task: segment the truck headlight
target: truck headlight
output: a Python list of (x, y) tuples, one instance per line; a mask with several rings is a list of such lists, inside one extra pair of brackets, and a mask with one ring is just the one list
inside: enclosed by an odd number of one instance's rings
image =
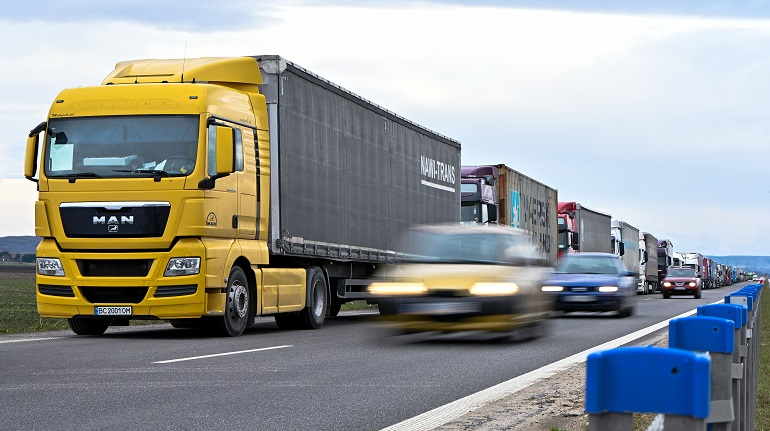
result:
[(481, 282), (473, 285), (470, 290), (470, 294), (483, 296), (504, 295), (511, 295), (516, 294), (519, 290), (519, 286), (515, 283), (511, 282), (503, 283)]
[(616, 286), (600, 286), (598, 290), (600, 291), (598, 292), (616, 292), (620, 289)]
[(563, 286), (555, 286), (547, 285), (541, 287), (541, 291), (546, 292), (560, 292), (564, 290)]
[(192, 275), (199, 274), (200, 270), (200, 265), (201, 259), (198, 257), (185, 257), (183, 258), (170, 258), (164, 273), (164, 277), (187, 275)]
[(60, 259), (56, 258), (37, 258), (37, 273), (41, 275), (57, 276), (64, 277), (65, 273)]
[(425, 294), (427, 291), (425, 284), (416, 282), (412, 283), (408, 282), (375, 282), (368, 287), (368, 291), (372, 294), (377, 295), (418, 295)]

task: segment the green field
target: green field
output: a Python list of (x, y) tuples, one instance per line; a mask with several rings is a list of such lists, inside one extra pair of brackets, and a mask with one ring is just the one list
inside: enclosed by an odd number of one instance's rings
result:
[(0, 269), (0, 333), (10, 333), (54, 330), (68, 328), (66, 320), (62, 319), (41, 318), (37, 313), (35, 299), (35, 282), (34, 264), (1, 264)]

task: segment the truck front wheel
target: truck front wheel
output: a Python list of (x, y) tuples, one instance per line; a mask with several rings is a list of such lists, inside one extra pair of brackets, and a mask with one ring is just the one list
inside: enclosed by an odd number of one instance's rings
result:
[(216, 329), (221, 335), (230, 336), (240, 336), (244, 331), (251, 316), (252, 310), (251, 292), (249, 287), (248, 280), (244, 272), (241, 268), (236, 266), (232, 269), (228, 279), (226, 303), (223, 318), (217, 318)]
[(110, 319), (98, 318), (73, 317), (68, 319), (68, 324), (73, 332), (78, 335), (100, 335), (104, 333), (110, 325)]

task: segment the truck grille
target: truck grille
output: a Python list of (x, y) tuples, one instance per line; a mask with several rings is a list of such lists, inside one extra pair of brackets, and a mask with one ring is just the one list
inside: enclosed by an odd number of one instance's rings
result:
[(40, 284), (38, 287), (39, 293), (47, 295), (65, 297), (75, 297), (73, 290), (70, 286), (51, 285)]
[(120, 260), (113, 260), (83, 259), (77, 261), (77, 265), (82, 276), (87, 277), (143, 277), (147, 276), (152, 265), (152, 259)]
[(59, 209), (63, 228), (67, 237), (72, 238), (139, 238), (162, 237), (170, 214), (170, 205), (166, 202), (134, 202), (124, 203), (106, 202), (102, 203), (92, 202), (61, 204)]
[(178, 296), (191, 295), (197, 292), (197, 285), (177, 285), (175, 286), (158, 286), (154, 294), (154, 297), (169, 297)]
[(79, 287), (80, 292), (87, 301), (97, 304), (140, 303), (144, 299), (148, 291), (148, 287), (94, 287), (91, 286), (87, 287)]

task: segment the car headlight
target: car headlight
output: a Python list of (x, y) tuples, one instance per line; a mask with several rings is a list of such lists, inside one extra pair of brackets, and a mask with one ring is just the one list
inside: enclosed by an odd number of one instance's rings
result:
[(199, 274), (200, 270), (200, 265), (201, 259), (198, 257), (186, 257), (182, 258), (170, 258), (164, 273), (164, 277)]
[(665, 287), (671, 287), (672, 283), (671, 285), (671, 282), (664, 282), (663, 285)]
[(519, 290), (519, 286), (515, 283), (511, 282), (503, 283), (481, 282), (473, 285), (470, 290), (471, 295), (489, 296), (494, 295), (511, 295), (516, 294)]
[(37, 258), (37, 273), (41, 275), (57, 276), (64, 277), (65, 273), (63, 266), (59, 258)]
[(377, 295), (417, 295), (424, 294), (427, 292), (427, 288), (424, 283), (394, 282), (375, 282), (368, 287), (368, 291), (372, 294)]
[(620, 289), (616, 286), (600, 286), (598, 290), (600, 292), (616, 292)]
[(547, 285), (541, 287), (541, 291), (546, 292), (560, 292), (564, 290), (563, 286), (555, 286)]
[(690, 282), (689, 285), (691, 287), (696, 287), (697, 283), (695, 282)]

